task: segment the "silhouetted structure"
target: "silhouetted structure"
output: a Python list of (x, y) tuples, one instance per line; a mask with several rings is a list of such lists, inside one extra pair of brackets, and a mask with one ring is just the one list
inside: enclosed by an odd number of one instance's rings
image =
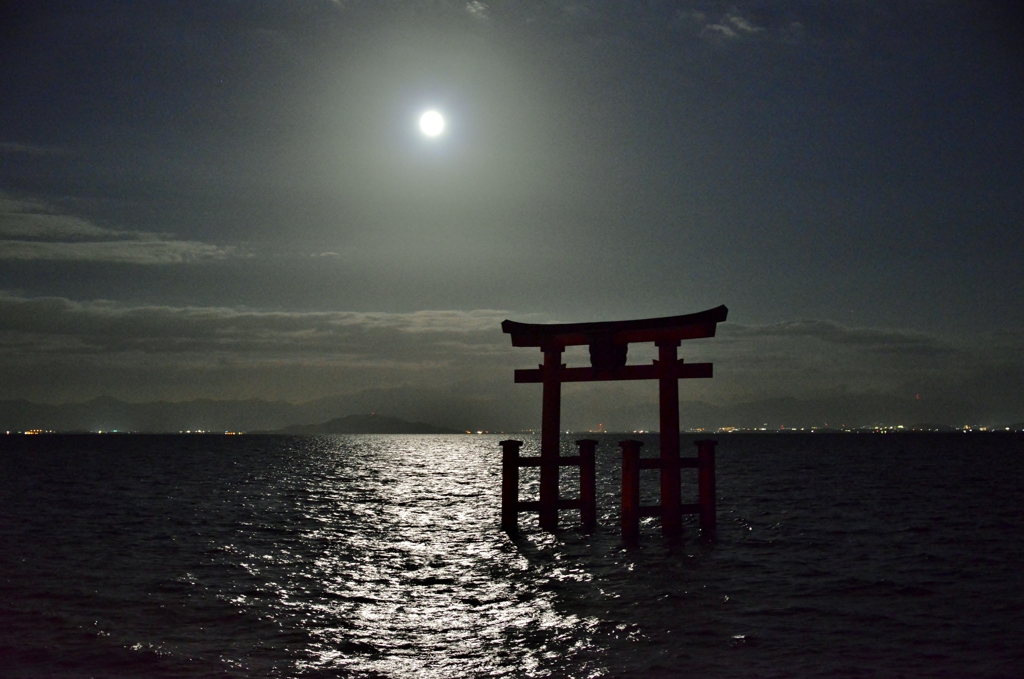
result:
[[(728, 311), (724, 305), (700, 313), (642, 320), (568, 324), (526, 324), (505, 320), (501, 325), (516, 347), (540, 347), (545, 361), (536, 369), (515, 370), (515, 383), (543, 383), (541, 457), (519, 457), (520, 441), (503, 441), (503, 469), (502, 524), (506, 530), (516, 531), (519, 511), (538, 510), (541, 528), (551, 531), (557, 530), (558, 509), (579, 508), (584, 529), (592, 528), (596, 519), (593, 454), (596, 442), (587, 438), (578, 442), (581, 455), (560, 457), (559, 447), (561, 383), (565, 382), (650, 379), (659, 380), (661, 449), (659, 458), (639, 458), (640, 441), (623, 441), (623, 537), (635, 541), (641, 516), (661, 516), (664, 536), (678, 536), (681, 532), (683, 513), (700, 513), (702, 531), (710, 533), (715, 529), (714, 487), (714, 441), (698, 441), (698, 458), (680, 459), (678, 379), (712, 377), (712, 363), (685, 363), (676, 356), (681, 340), (714, 337), (717, 323), (725, 321)], [(658, 506), (642, 507), (639, 502), (639, 470), (649, 468), (661, 469), (661, 500)], [(518, 502), (518, 467), (540, 466), (540, 497), (538, 502)], [(559, 466), (580, 465), (581, 491), (578, 500), (559, 500)], [(699, 471), (699, 502), (694, 505), (681, 503), (680, 468), (697, 467)], [(628, 345), (634, 342), (655, 342), (660, 356), (649, 365), (626, 365)], [(591, 366), (570, 368), (560, 362), (565, 346), (589, 345)]]

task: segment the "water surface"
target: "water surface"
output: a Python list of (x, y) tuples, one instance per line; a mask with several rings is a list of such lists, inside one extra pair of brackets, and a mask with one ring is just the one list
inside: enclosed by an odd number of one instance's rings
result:
[[(536, 518), (521, 514), (522, 533), (513, 539), (499, 530), (500, 436), (340, 436), (330, 437), (110, 436), (3, 437), (0, 441), (0, 677), (171, 677), (240, 676), (375, 677), (672, 677), (905, 676), (1010, 677), (1024, 675), (1024, 589), (1018, 584), (1024, 531), (1024, 436), (945, 433), (941, 435), (726, 435), (718, 446), (719, 537), (712, 543), (700, 539), (692, 516), (682, 541), (665, 542), (654, 519), (647, 520), (639, 549), (625, 549), (618, 536), (619, 453), (616, 436), (602, 436), (598, 449), (599, 531), (583, 536), (573, 511), (561, 513), (565, 529), (553, 536), (536, 530)], [(686, 470), (684, 496), (695, 495), (695, 471)], [(524, 473), (523, 494), (536, 493), (536, 478)], [(657, 437), (644, 437), (646, 455), (656, 455)], [(656, 498), (656, 472), (651, 471), (645, 493)], [(568, 474), (563, 486), (569, 495), (576, 479)], [(538, 445), (528, 437), (524, 455)]]

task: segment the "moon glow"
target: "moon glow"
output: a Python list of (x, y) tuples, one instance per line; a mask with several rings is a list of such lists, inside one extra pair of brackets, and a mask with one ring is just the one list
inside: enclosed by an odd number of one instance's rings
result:
[(430, 110), (423, 113), (419, 120), (419, 127), (424, 134), (429, 137), (435, 137), (439, 135), (444, 131), (445, 125), (444, 119), (441, 114), (434, 110)]

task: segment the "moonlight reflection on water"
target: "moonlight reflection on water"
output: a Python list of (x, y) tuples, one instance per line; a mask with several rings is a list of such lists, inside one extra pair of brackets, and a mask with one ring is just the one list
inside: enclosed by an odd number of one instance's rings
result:
[[(556, 610), (554, 591), (537, 590), (537, 574), (531, 573), (530, 563), (504, 535), (494, 530), (495, 473), (492, 462), (469, 437), (361, 437), (358, 441), (308, 440), (313, 449), (302, 452), (315, 468), (300, 468), (295, 483), (305, 489), (295, 494), (295, 510), (302, 520), (301, 543), (320, 546), (311, 560), (300, 565), (283, 591), (295, 591), (308, 582), (311, 595), (288, 602), (296, 625), (310, 634), (309, 659), (299, 663), (300, 669), (344, 668), (374, 671), (393, 676), (452, 676), (491, 673), (502, 666), (510, 673), (534, 673), (552, 657), (562, 657), (593, 646), (586, 629), (596, 623)], [(551, 548), (554, 539), (545, 536), (534, 549)]]

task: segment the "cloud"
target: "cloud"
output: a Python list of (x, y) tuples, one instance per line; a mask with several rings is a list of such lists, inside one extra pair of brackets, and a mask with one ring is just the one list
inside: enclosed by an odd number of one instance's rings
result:
[[(789, 7), (788, 10), (776, 8), (766, 12), (764, 7), (754, 7), (750, 9), (742, 9), (732, 6), (727, 10), (722, 8), (712, 14), (705, 10), (677, 10), (671, 23), (674, 29), (694, 35), (707, 42), (719, 45), (740, 42), (751, 39), (765, 40), (772, 43), (797, 44), (805, 38), (805, 25), (791, 16), (798, 15), (802, 12), (799, 7)], [(757, 21), (750, 16), (750, 12), (758, 13), (759, 8), (762, 15)]]
[(478, 0), (473, 0), (465, 4), (465, 9), (475, 20), (486, 22), (490, 20), (489, 12), (489, 8), (487, 4)]
[(388, 361), (452, 360), (448, 347), (456, 343), (472, 353), (474, 345), (488, 353), (501, 340), (500, 322), (507, 314), (499, 311), (420, 311), (408, 313), (358, 312), (273, 312), (213, 307), (128, 306), (106, 301), (77, 302), (62, 298), (26, 298), (0, 293), (0, 348), (18, 347), (18, 355), (86, 354), (132, 352), (169, 356), (189, 354), (203, 360), (232, 355), (249, 359), (314, 356), (326, 359), (344, 357), (344, 361), (384, 359)]
[(71, 152), (69, 150), (61, 147), (11, 142), (0, 142), (0, 153), (14, 153), (39, 156), (65, 155)]
[(77, 216), (57, 213), (39, 202), (15, 200), (0, 195), (0, 260), (35, 260), (127, 263), (145, 265), (171, 264), (222, 259), (247, 255), (242, 249), (236, 246), (222, 246), (194, 241), (177, 240), (166, 234), (105, 228)]
[(855, 345), (876, 350), (891, 351), (896, 348), (905, 348), (934, 355), (951, 350), (950, 345), (927, 333), (905, 330), (880, 329), (872, 328), (852, 328), (828, 321), (814, 321), (800, 320), (760, 326), (747, 326), (735, 324), (723, 326), (726, 336), (750, 338), (758, 337), (765, 338), (794, 337), (811, 338), (828, 344)]
[(735, 13), (727, 15), (726, 20), (734, 26), (738, 32), (745, 33), (762, 33), (765, 29), (754, 24), (740, 15)]
[(45, 214), (24, 212), (11, 209), (10, 202), (0, 201), (0, 238), (4, 241), (18, 241), (47, 242), (97, 240), (115, 240), (132, 234), (128, 232), (118, 231), (98, 227), (83, 219), (74, 216)]
[(83, 243), (53, 243), (10, 241), (0, 241), (0, 259), (99, 262), (147, 265), (176, 264), (221, 259), (240, 255), (240, 250), (233, 246), (219, 246), (191, 241), (145, 241), (133, 240)]
[(62, 298), (29, 298), (0, 293), (0, 371), (6, 375), (0, 398), (31, 397), (48, 401), (109, 393), (137, 399), (219, 397), (256, 397), (301, 400), (368, 389), (402, 385), (436, 389), (459, 383), (486, 385), (498, 380), (511, 385), (511, 371), (518, 357), (499, 328), (507, 313), (490, 310), (462, 311), (420, 311), (408, 313), (358, 312), (276, 312), (210, 307), (130, 306), (105, 301), (77, 302)]
[(756, 25), (751, 21), (736, 12), (725, 14), (717, 23), (703, 23), (704, 15), (700, 14), (689, 15), (691, 19), (695, 19), (704, 24), (700, 32), (701, 37), (717, 42), (735, 40), (765, 32), (765, 28)]
[(1011, 348), (1024, 337), (990, 333), (964, 337), (940, 335), (920, 331), (848, 327), (828, 321), (792, 321), (768, 325), (754, 326), (729, 323), (721, 327), (713, 346), (716, 362), (716, 390), (727, 399), (749, 399), (775, 397), (823, 397), (846, 393), (868, 394), (901, 391), (913, 394), (920, 391), (952, 393), (957, 388), (953, 385), (974, 381), (978, 375), (995, 372), (1014, 373), (1024, 368), (1024, 348)]
[(701, 32), (702, 37), (711, 38), (722, 38), (729, 39), (737, 37), (737, 32), (730, 27), (723, 24), (709, 24), (704, 26)]

